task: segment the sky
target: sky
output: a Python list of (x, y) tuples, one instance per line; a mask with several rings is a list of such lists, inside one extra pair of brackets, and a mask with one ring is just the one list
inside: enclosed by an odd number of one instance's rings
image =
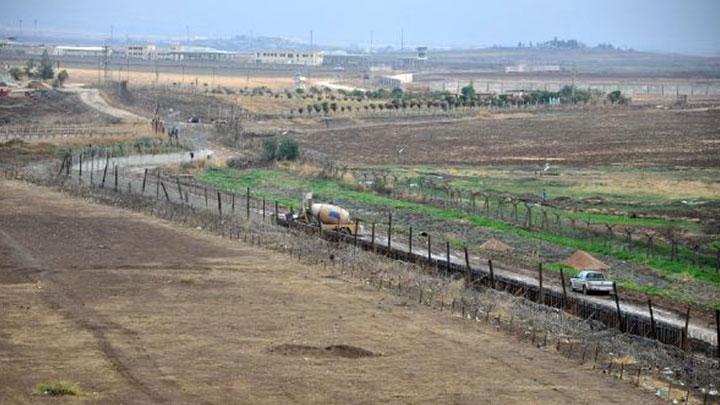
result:
[(557, 37), (563, 39), (577, 39), (590, 45), (605, 42), (641, 50), (693, 54), (720, 55), (720, 0), (472, 0), (263, 0), (205, 0), (201, 1), (137, 0), (108, 1), (100, 0), (0, 0), (0, 28), (18, 30), (21, 18), (25, 34), (34, 30), (36, 20), (38, 30), (109, 35), (112, 24), (116, 38), (153, 36), (185, 38), (188, 25), (191, 37), (225, 37), (237, 35), (276, 36), (308, 42), (312, 29), (315, 44), (368, 46), (372, 30), (375, 46), (390, 45), (399, 48), (402, 29), (406, 46), (427, 45), (433, 47), (481, 47), (543, 41)]

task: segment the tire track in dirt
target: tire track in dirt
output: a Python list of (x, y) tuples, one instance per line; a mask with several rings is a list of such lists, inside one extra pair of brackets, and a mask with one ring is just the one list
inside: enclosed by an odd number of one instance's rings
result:
[[(45, 293), (40, 295), (48, 306), (92, 335), (104, 357), (118, 374), (132, 387), (146, 396), (149, 400), (159, 403), (184, 403), (191, 394), (173, 395), (173, 392), (181, 392), (181, 388), (176, 383), (162, 379), (152, 384), (145, 381), (154, 376), (164, 377), (158, 365), (142, 347), (137, 345), (138, 333), (106, 319), (99, 313), (87, 307), (67, 283), (62, 283), (57, 276), (62, 272), (48, 268), (30, 252), (7, 233), (0, 228), (0, 244), (9, 248), (10, 255), (17, 265), (9, 267), (17, 283), (17, 278), (24, 278), (26, 282), (42, 284)], [(123, 343), (137, 351), (130, 359), (113, 345), (107, 335), (109, 331), (116, 332), (116, 337), (123, 339)], [(191, 403), (208, 403), (200, 398), (193, 397)], [(142, 375), (135, 374), (131, 369), (146, 370)], [(159, 384), (162, 389), (156, 389)]]

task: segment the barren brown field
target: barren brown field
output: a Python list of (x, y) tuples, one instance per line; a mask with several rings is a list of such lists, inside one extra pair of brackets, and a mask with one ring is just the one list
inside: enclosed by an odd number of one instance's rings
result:
[[(157, 77), (154, 71), (136, 70), (130, 69), (129, 82), (134, 85), (145, 85), (157, 83), (167, 85), (174, 83), (183, 83), (188, 84), (197, 80), (201, 88), (205, 82), (210, 86), (225, 86), (233, 88), (256, 87), (265, 86), (273, 89), (294, 87), (294, 80), (292, 75), (277, 76), (269, 75), (260, 75), (256, 72), (248, 74), (239, 70), (237, 75), (217, 74), (213, 75), (206, 72), (199, 73), (188, 70), (185, 74), (172, 72), (160, 71)], [(98, 69), (71, 67), (66, 69), (70, 76), (70, 81), (77, 83), (95, 83), (98, 79)], [(110, 80), (124, 80), (128, 78), (127, 72), (114, 70), (111, 74)], [(321, 78), (313, 78), (310, 84), (328, 80), (328, 78)]]
[[(299, 139), (307, 146), (349, 163), (374, 165), (385, 164), (542, 164), (547, 161), (576, 165), (601, 165), (648, 166), (653, 165), (707, 167), (717, 167), (720, 163), (720, 110), (683, 111), (640, 108), (612, 108), (590, 107), (585, 109), (572, 109), (533, 113), (514, 113), (483, 115), (475, 119), (436, 123), (428, 122), (412, 123), (402, 122), (398, 123), (312, 132), (300, 135)], [(404, 148), (401, 155), (396, 152)]]
[(4, 403), (32, 403), (41, 400), (30, 393), (38, 382), (63, 380), (77, 383), (86, 394), (79, 400), (100, 403), (551, 403), (654, 403), (654, 396), (551, 353), (520, 343), (490, 328), (447, 316), (389, 295), (331, 277), (331, 271), (298, 264), (293, 259), (116, 208), (102, 206), (23, 183), (1, 181), (0, 202), (0, 345), (2, 356), (0, 397)]

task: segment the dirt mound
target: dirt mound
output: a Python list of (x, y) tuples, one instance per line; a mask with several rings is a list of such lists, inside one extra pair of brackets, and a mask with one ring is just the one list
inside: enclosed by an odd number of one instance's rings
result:
[(583, 250), (578, 250), (572, 255), (560, 263), (568, 265), (578, 270), (606, 270), (610, 268), (608, 265), (602, 262)]
[(352, 359), (377, 356), (377, 354), (361, 348), (347, 345), (331, 345), (323, 348), (307, 345), (283, 344), (270, 349), (270, 352), (288, 356), (321, 357), (339, 357)]
[(510, 246), (494, 238), (491, 238), (480, 246), (480, 249), (498, 252), (508, 252), (514, 249)]

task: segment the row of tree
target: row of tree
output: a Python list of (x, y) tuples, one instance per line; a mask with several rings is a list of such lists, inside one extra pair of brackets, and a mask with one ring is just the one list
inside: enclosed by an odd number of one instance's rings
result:
[(9, 70), (9, 72), (13, 79), (19, 81), (25, 79), (48, 80), (54, 79), (53, 84), (54, 87), (62, 86), (68, 79), (69, 75), (66, 70), (59, 71), (56, 77), (52, 61), (51, 61), (47, 50), (45, 49), (38, 64), (33, 58), (29, 59), (23, 68), (18, 67), (14, 67)]
[(571, 86), (565, 86), (559, 91), (555, 92), (539, 90), (514, 94), (488, 95), (478, 95), (472, 83), (467, 86), (463, 87), (459, 95), (447, 93), (419, 95), (415, 94), (404, 95), (401, 90), (397, 92), (389, 92), (394, 97), (385, 102), (372, 102), (356, 107), (349, 105), (341, 105), (335, 102), (326, 102), (312, 104), (289, 111), (293, 114), (303, 114), (322, 113), (327, 115), (331, 112), (358, 111), (364, 109), (365, 111), (434, 108), (439, 108), (446, 111), (460, 107), (498, 107), (549, 104), (578, 104), (597, 103), (606, 101), (612, 104), (627, 104), (631, 101), (623, 95), (619, 90), (606, 94), (598, 90), (582, 89)]

